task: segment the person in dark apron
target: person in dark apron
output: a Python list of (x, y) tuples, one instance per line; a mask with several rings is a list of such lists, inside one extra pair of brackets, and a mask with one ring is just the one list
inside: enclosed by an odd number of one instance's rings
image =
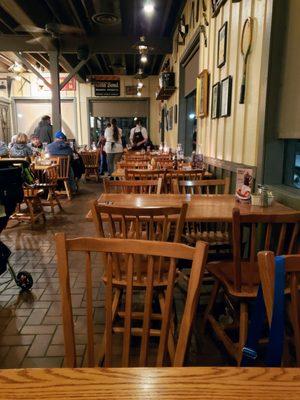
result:
[(147, 141), (148, 137), (147, 131), (146, 128), (142, 127), (141, 122), (140, 120), (137, 120), (136, 127), (131, 129), (130, 140), (132, 145), (132, 149), (136, 151), (141, 151), (139, 150), (145, 149), (145, 145)]

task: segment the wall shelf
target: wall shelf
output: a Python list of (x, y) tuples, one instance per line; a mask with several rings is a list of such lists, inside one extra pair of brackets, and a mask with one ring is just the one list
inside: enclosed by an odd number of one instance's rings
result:
[(168, 100), (173, 94), (176, 90), (176, 87), (163, 87), (159, 89), (159, 90), (156, 94), (156, 100)]

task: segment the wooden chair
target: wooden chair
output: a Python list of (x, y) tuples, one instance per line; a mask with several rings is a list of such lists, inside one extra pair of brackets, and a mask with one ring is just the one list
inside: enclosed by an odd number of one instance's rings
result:
[(194, 181), (173, 179), (172, 184), (172, 192), (175, 194), (208, 194), (206, 195), (213, 194), (229, 194), (230, 182), (230, 178), (226, 178), (224, 179), (211, 179), (213, 180), (203, 179)]
[(162, 187), (162, 178), (160, 178), (156, 180), (151, 180), (139, 181), (129, 180), (111, 181), (107, 179), (104, 180), (104, 193), (127, 193), (150, 194), (160, 194)]
[[(290, 214), (271, 214), (261, 212), (257, 214), (245, 215), (240, 214), (240, 210), (235, 208), (233, 211), (232, 234), (233, 248), (233, 260), (208, 263), (206, 267), (209, 272), (213, 275), (216, 281), (205, 313), (204, 324), (208, 321), (219, 339), (222, 341), (227, 351), (239, 364), (241, 360), (242, 350), (246, 342), (248, 329), (248, 302), (255, 298), (257, 294), (258, 285), (260, 281), (258, 268), (257, 253), (260, 250), (275, 250), (276, 255), (285, 254), (292, 254), (299, 234), (300, 218), (300, 213)], [(213, 309), (220, 289), (221, 286), (224, 291), (225, 298), (232, 309), (232, 313), (236, 321), (231, 325), (225, 326), (218, 322), (213, 313)], [(227, 329), (231, 329), (235, 326), (239, 326), (239, 338), (237, 342), (234, 342), (227, 333)], [(246, 247), (243, 232), (248, 235), (249, 240)], [(238, 307), (233, 307), (234, 302)]]
[(92, 176), (96, 177), (96, 181), (99, 182), (99, 158), (100, 154), (99, 151), (84, 151), (80, 153), (85, 167), (85, 177), (86, 181), (88, 179)]
[[(199, 241), (195, 249), (182, 244), (118, 239), (90, 238), (66, 239), (65, 234), (56, 234), (57, 259), (60, 283), (65, 347), (65, 367), (76, 368), (76, 353), (74, 327), (72, 308), (68, 254), (71, 252), (84, 253), (86, 258), (87, 314), (87, 334), (88, 342), (87, 351), (89, 367), (99, 366), (98, 350), (94, 346), (92, 269), (91, 260), (91, 253), (102, 253), (107, 260), (105, 273), (107, 277), (105, 300), (105, 367), (112, 367), (115, 347), (113, 343), (114, 333), (122, 334), (123, 341), (122, 350), (122, 359), (118, 366), (127, 367), (131, 364), (131, 336), (141, 336), (141, 342), (138, 365), (143, 367), (149, 364), (150, 356), (155, 356), (153, 345), (149, 351), (150, 337), (160, 338), (155, 362), (157, 367), (163, 366), (167, 358), (168, 339), (173, 316), (172, 309), (176, 271), (176, 259), (186, 259), (192, 261), (191, 277), (188, 289), (173, 359), (170, 364), (178, 367), (184, 365), (192, 324), (199, 298), (200, 288), (207, 252), (207, 245)], [(165, 278), (165, 305), (162, 313), (152, 313), (152, 304), (157, 293), (153, 285), (159, 279), (158, 272), (154, 268), (154, 258), (163, 258), (167, 260), (167, 273)], [(136, 311), (136, 307), (142, 304), (136, 300), (133, 283), (134, 279), (134, 263), (135, 257), (145, 257), (146, 263), (146, 283), (141, 290), (144, 294), (144, 302), (142, 311)], [(114, 281), (119, 281), (118, 268), (118, 256), (124, 256), (126, 271), (125, 281), (121, 282), (125, 287), (124, 306), (124, 311), (117, 312), (116, 304), (120, 301), (116, 298)], [(138, 318), (139, 325), (135, 324)], [(115, 318), (117, 313), (119, 318)]]
[(172, 181), (175, 179), (179, 181), (194, 181), (199, 180), (203, 178), (203, 170), (199, 169), (181, 170), (168, 169), (166, 172), (165, 179), (165, 183), (164, 187), (165, 193), (172, 193)]
[[(231, 245), (229, 235), (227, 223), (203, 223), (199, 222), (187, 223), (185, 225), (185, 239), (187, 243), (192, 245), (198, 240), (202, 240), (210, 243), (210, 250), (218, 252), (214, 256), (222, 257), (224, 251), (229, 249)], [(224, 179), (220, 179), (210, 180), (204, 179), (193, 181), (189, 181), (173, 179), (172, 184), (172, 192), (175, 194), (191, 194), (189, 195), (202, 194), (206, 195), (213, 194), (229, 194), (230, 178), (226, 178)], [(222, 254), (220, 253), (221, 249), (223, 252)]]
[(56, 161), (58, 166), (58, 175), (57, 177), (58, 181), (63, 181), (64, 186), (65, 188), (65, 192), (69, 200), (73, 199), (72, 198), (72, 194), (69, 182), (70, 170), (70, 157), (68, 156), (61, 156), (57, 157), (54, 157), (54, 161)]
[(58, 206), (60, 210), (63, 210), (62, 206), (56, 193), (57, 182), (58, 178), (58, 164), (53, 164), (52, 166), (48, 167), (44, 170), (37, 170), (33, 168), (33, 172), (37, 178), (37, 182), (34, 184), (35, 188), (40, 189), (47, 193), (47, 200), (42, 200), (42, 206), (51, 206), (51, 211), (54, 215), (54, 210), (55, 206)]
[[(295, 347), (296, 357), (296, 363), (297, 367), (300, 367), (300, 309), (299, 286), (300, 264), (300, 255), (289, 255), (285, 257), (285, 262), (286, 278), (288, 289), (290, 296), (289, 311), (291, 324), (293, 329), (293, 342)], [(268, 322), (269, 326), (271, 326), (274, 301), (274, 289), (275, 267), (275, 256), (273, 252), (268, 251), (258, 252), (258, 261), (260, 278), (264, 297)]]
[(127, 162), (121, 161), (117, 163), (117, 169), (130, 169), (147, 170), (148, 168), (148, 161), (137, 161), (131, 162), (125, 161)]
[(157, 180), (161, 177), (164, 182), (165, 174), (167, 173), (163, 170), (142, 170), (129, 168), (125, 170), (125, 179), (128, 180), (138, 180), (142, 181), (149, 180)]
[[(35, 188), (28, 187), (24, 187), (24, 196), (23, 203), (18, 205), (16, 210), (14, 214), (10, 218), (17, 221), (22, 222), (29, 222), (33, 225), (38, 219), (42, 218), (43, 222), (47, 221), (45, 215), (40, 196), (43, 194), (43, 190)], [(26, 206), (24, 207), (21, 206)]]
[(180, 242), (185, 219), (188, 207), (188, 203), (184, 203), (179, 207), (144, 207), (135, 208), (101, 204), (95, 201), (92, 207), (92, 214), (97, 233), (100, 237), (125, 238), (129, 238), (155, 240), (166, 241), (170, 240), (170, 233), (174, 242)]
[(130, 152), (124, 154), (124, 158), (125, 162), (131, 162), (150, 161), (151, 157), (151, 155), (146, 153), (147, 154), (133, 154)]

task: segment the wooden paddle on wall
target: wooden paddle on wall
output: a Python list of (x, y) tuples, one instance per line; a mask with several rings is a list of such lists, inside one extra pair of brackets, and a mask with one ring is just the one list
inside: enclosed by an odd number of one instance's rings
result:
[(245, 101), (246, 88), (247, 74), (247, 68), (249, 57), (251, 51), (253, 36), (253, 28), (254, 22), (253, 18), (249, 17), (245, 21), (243, 26), (241, 42), (241, 51), (243, 58), (244, 62), (243, 67), (243, 75), (241, 88), (240, 93), (240, 98), (239, 103), (244, 105)]

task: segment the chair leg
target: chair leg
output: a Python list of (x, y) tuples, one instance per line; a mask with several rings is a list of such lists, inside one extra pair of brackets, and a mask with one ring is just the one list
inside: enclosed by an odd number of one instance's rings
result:
[(65, 179), (64, 184), (68, 199), (71, 200), (72, 198), (72, 196), (70, 186), (69, 184)]
[(248, 332), (248, 304), (243, 302), (240, 305), (240, 318), (239, 335), (239, 339), (238, 352), (239, 350), (238, 359), (238, 366), (240, 366), (242, 359), (242, 350), (246, 343)]
[(220, 286), (219, 281), (216, 280), (213, 287), (209, 301), (207, 307), (206, 307), (204, 315), (201, 326), (200, 327), (200, 333), (203, 334), (204, 334), (208, 318), (208, 317), (212, 310), (218, 295)]
[[(169, 355), (172, 365), (175, 357), (175, 351), (174, 332), (174, 325), (173, 312), (172, 315), (170, 322), (170, 325), (168, 339), (168, 343), (167, 343)], [(159, 297), (159, 302), (162, 315), (165, 305), (165, 298), (163, 293), (160, 293), (158, 297)]]
[[(97, 347), (95, 350), (95, 354), (97, 355), (98, 365), (101, 366), (103, 365), (105, 357), (105, 333), (106, 327), (103, 334), (103, 338), (101, 342)], [(118, 288), (116, 288), (112, 304), (112, 324), (114, 321), (115, 317), (116, 317), (119, 305), (122, 295), (122, 289)]]
[(53, 188), (52, 190), (51, 188), (52, 196), (54, 199), (60, 210), (63, 210), (63, 208), (60, 202), (58, 197), (55, 192), (55, 188)]

